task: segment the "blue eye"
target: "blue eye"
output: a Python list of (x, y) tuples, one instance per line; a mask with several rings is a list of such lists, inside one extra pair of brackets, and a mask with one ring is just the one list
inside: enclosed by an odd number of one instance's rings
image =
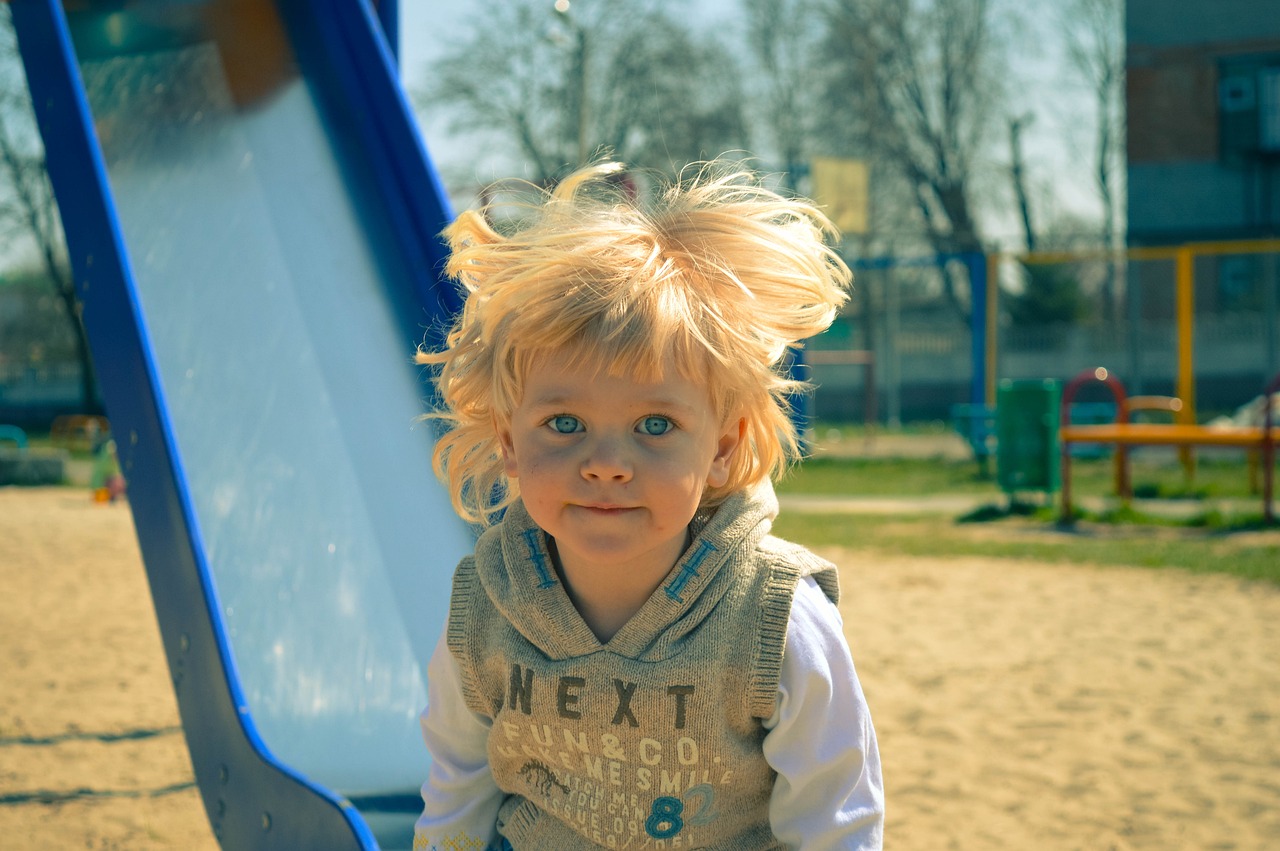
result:
[(652, 436), (656, 436), (664, 434), (670, 431), (674, 428), (674, 423), (666, 417), (660, 416), (648, 416), (641, 423), (639, 429), (642, 433)]
[(561, 434), (568, 434), (578, 432), (584, 430), (579, 419), (573, 416), (565, 415), (559, 415), (550, 419), (548, 423), (553, 430)]

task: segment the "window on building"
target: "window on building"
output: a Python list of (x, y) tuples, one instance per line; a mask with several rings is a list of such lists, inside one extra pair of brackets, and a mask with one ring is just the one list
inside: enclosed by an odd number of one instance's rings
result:
[(1247, 56), (1235, 56), (1221, 60), (1219, 67), (1218, 104), (1221, 158), (1225, 163), (1241, 165), (1256, 160), (1259, 156), (1280, 154), (1280, 52)]
[(1280, 153), (1280, 67), (1269, 67), (1261, 70), (1258, 75), (1258, 98), (1259, 146), (1262, 152), (1271, 154)]

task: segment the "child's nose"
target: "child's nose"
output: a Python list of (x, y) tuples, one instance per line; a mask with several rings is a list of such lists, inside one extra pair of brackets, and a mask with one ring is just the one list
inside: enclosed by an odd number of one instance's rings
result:
[(632, 475), (632, 465), (624, 446), (616, 439), (603, 438), (592, 442), (584, 458), (581, 469), (582, 474), (585, 478), (593, 480), (628, 481)]

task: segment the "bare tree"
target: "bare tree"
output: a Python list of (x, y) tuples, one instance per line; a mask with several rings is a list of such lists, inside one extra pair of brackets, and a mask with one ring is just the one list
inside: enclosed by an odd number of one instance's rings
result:
[[(1093, 158), (1093, 175), (1102, 206), (1101, 238), (1108, 255), (1113, 252), (1123, 232), (1124, 150), (1126, 129), (1124, 88), (1125, 82), (1124, 0), (1072, 0), (1061, 11), (1061, 24), (1070, 63), (1089, 88), (1094, 98), (1095, 118), (1095, 134)], [(1104, 319), (1111, 320), (1116, 314), (1116, 282), (1120, 263), (1109, 263), (1102, 289)]]
[(1030, 200), (1026, 185), (1025, 170), (1022, 149), (1022, 130), (1033, 121), (1034, 115), (1029, 114), (1009, 120), (1009, 126), (1011, 157), (1010, 175), (1023, 229), (1027, 250), (1033, 253), (1036, 249), (1037, 238), (1033, 221)]
[[(1070, 266), (1022, 262), (1019, 266), (1023, 282), (1021, 291), (1006, 294), (1003, 298), (1005, 309), (1013, 323), (1020, 326), (1042, 326), (1075, 322), (1085, 314), (1078, 269)], [(1029, 114), (1009, 120), (1011, 160), (1010, 175), (1022, 225), (1027, 252), (1036, 252), (1040, 242), (1040, 236), (1033, 221), (1022, 150), (1022, 132), (1033, 120), (1034, 114)]]
[(605, 58), (601, 89), (595, 96), (603, 106), (595, 129), (603, 145), (627, 162), (673, 172), (689, 162), (747, 149), (748, 135), (738, 61), (712, 36), (697, 36), (657, 6), (651, 14), (637, 15), (633, 25), (618, 32), (613, 51)]
[(814, 56), (821, 34), (816, 3), (812, 0), (742, 0), (742, 13), (746, 28), (746, 47), (755, 64), (752, 91), (759, 122), (772, 145), (779, 164), (786, 172), (786, 180), (791, 190), (797, 190), (798, 167), (814, 153), (818, 108), (816, 104), (817, 88), (814, 84)]
[(440, 110), (448, 114), (452, 132), (486, 134), (529, 167), (535, 180), (546, 181), (604, 149), (632, 164), (668, 170), (688, 162), (746, 146), (746, 127), (735, 61), (713, 38), (696, 38), (656, 0), (578, 0), (572, 4), (552, 4), (551, 0), (489, 0), (471, 19), (471, 29), (457, 40), (454, 47), (429, 67), (426, 81), (416, 88), (415, 102), (424, 111)]
[[(827, 108), (847, 115), (846, 132), (906, 181), (928, 242), (939, 253), (981, 252), (983, 243), (974, 207), (974, 178), (985, 156), (1000, 94), (1001, 51), (989, 25), (990, 0), (929, 0), (909, 4), (896, 0), (825, 0), (822, 6), (827, 32), (821, 56)], [(969, 306), (961, 296), (963, 275), (943, 275), (944, 297), (966, 322)]]
[(0, 13), (0, 238), (11, 255), (34, 251), (37, 264), (52, 285), (65, 310), (67, 321), (74, 336), (76, 353), (81, 369), (81, 409), (88, 413), (100, 413), (96, 380), (86, 334), (81, 317), (81, 305), (75, 290), (56, 202), (46, 167), (43, 147), (37, 128), (7, 3)]

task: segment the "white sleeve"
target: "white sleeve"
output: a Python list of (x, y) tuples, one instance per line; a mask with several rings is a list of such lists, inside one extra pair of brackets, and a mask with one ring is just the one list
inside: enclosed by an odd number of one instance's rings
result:
[(497, 837), (496, 824), (498, 810), (505, 797), (494, 781), (488, 764), (487, 747), (491, 720), (470, 710), (463, 699), (459, 667), (448, 649), (443, 633), (428, 664), (428, 704), (421, 716), (422, 731), (431, 759), (428, 777), (422, 788), (424, 811), (415, 824), (414, 849), (489, 848)]
[(810, 577), (798, 584), (792, 607), (775, 714), (765, 722), (764, 757), (778, 774), (768, 808), (774, 835), (790, 847), (806, 851), (882, 849), (883, 843), (884, 794), (878, 747), (869, 712), (843, 632), (839, 612)]

